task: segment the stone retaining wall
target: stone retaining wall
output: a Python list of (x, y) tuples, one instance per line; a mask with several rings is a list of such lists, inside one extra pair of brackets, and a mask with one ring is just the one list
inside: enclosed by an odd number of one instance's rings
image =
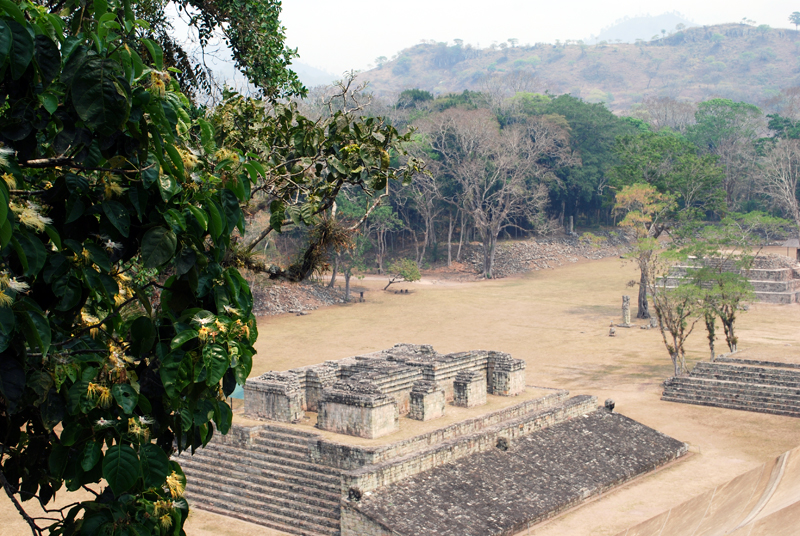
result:
[(570, 399), (561, 405), (504, 422), (484, 429), (478, 432), (440, 443), (430, 448), (401, 457), (346, 472), (342, 475), (342, 486), (343, 494), (347, 494), (349, 489), (356, 489), (363, 493), (378, 489), (428, 470), (457, 460), (467, 456), (495, 448), (499, 437), (511, 441), (571, 418), (586, 414), (597, 408), (597, 400), (595, 396), (580, 395)]
[(452, 439), (477, 432), (485, 428), (553, 406), (567, 399), (568, 390), (553, 390), (551, 394), (474, 418), (465, 420), (409, 439), (378, 447), (363, 447), (341, 443), (321, 438), (309, 444), (310, 458), (318, 463), (341, 469), (353, 469), (368, 465), (372, 465), (415, 452)]

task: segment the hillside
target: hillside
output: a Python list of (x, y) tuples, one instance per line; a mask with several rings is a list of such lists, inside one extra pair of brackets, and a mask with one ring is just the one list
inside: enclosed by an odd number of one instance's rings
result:
[(606, 102), (611, 109), (618, 111), (626, 110), (647, 96), (660, 95), (695, 101), (716, 97), (730, 98), (760, 105), (784, 88), (800, 84), (797, 55), (800, 44), (800, 33), (794, 30), (751, 26), (743, 24), (721, 25), (689, 28), (658, 40), (631, 44), (588, 45), (582, 44), (538, 44), (530, 46), (477, 49), (468, 45), (420, 44), (399, 53), (394, 59), (360, 75), (360, 80), (370, 80), (372, 92), (389, 97), (395, 96), (405, 89), (418, 88), (438, 94), (484, 89), (488, 75), (520, 72), (535, 75), (537, 81), (528, 90), (569, 93), (591, 102)]

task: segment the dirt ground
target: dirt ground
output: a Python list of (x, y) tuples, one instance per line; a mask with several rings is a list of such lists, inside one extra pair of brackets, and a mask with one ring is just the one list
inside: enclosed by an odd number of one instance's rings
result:
[[(417, 283), (393, 285), (389, 292), (380, 291), (386, 280), (372, 277), (355, 283), (364, 290), (365, 302), (319, 309), (305, 316), (285, 315), (261, 318), (253, 374), (301, 366), (387, 348), (399, 342), (430, 344), (442, 353), (482, 348), (503, 351), (527, 361), (527, 382), (531, 385), (569, 389), (572, 394), (593, 394), (601, 401), (614, 398), (617, 411), (690, 445), (690, 455), (657, 472), (638, 479), (531, 530), (535, 536), (612, 535), (730, 479), (800, 444), (800, 419), (664, 402), (660, 401), (661, 383), (671, 374), (671, 364), (657, 330), (616, 328), (616, 337), (608, 337), (608, 324), (621, 321), (621, 296), (628, 293), (635, 302), (636, 288), (627, 288), (625, 283), (637, 277), (634, 266), (616, 258), (573, 263), (554, 270), (542, 270), (514, 278), (476, 282), (451, 281), (437, 275)], [(738, 321), (740, 346), (750, 358), (766, 357), (800, 362), (800, 305), (754, 304)], [(194, 536), (262, 534), (270, 536), (281, 534), (253, 525), (195, 510), (187, 523), (187, 533)], [(0, 536), (24, 533), (7, 498), (0, 499)], [(707, 341), (701, 324), (688, 342), (688, 364), (708, 357)], [(394, 294), (393, 289), (409, 289), (409, 294)], [(718, 340), (718, 354), (725, 344)]]

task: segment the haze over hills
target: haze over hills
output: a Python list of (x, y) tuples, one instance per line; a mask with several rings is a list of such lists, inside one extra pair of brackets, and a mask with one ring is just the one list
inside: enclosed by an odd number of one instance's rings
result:
[(674, 33), (678, 24), (686, 28), (697, 26), (697, 24), (677, 13), (664, 13), (656, 16), (640, 16), (629, 18), (624, 18), (608, 28), (604, 28), (597, 36), (593, 36), (585, 42), (593, 44), (603, 41), (610, 43), (620, 41), (626, 43), (634, 43), (638, 40), (648, 41), (654, 37)]
[[(392, 97), (409, 88), (418, 88), (440, 94), (485, 89), (488, 80), (501, 78), (513, 73), (536, 79), (525, 90), (559, 94), (569, 93), (591, 102), (604, 102), (615, 111), (626, 110), (648, 96), (668, 96), (683, 100), (699, 101), (714, 97), (724, 97), (760, 105), (786, 88), (800, 84), (797, 54), (800, 43), (800, 33), (792, 29), (773, 29), (766, 26), (757, 27), (745, 24), (723, 24), (714, 26), (690, 27), (659, 39), (632, 44), (620, 43), (589, 45), (570, 42), (554, 44), (540, 43), (530, 46), (505, 46), (480, 49), (461, 43), (452, 44), (427, 42), (401, 51), (394, 59), (361, 74), (359, 79), (371, 81), (371, 90), (377, 94)], [(625, 28), (632, 19), (616, 26)]]

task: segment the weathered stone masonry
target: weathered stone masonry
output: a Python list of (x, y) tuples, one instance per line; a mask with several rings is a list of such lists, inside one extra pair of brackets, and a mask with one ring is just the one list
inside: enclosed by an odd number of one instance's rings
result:
[[(274, 422), (253, 426), (234, 425), (227, 436), (216, 434), (209, 445), (192, 456), (185, 453), (180, 460), (189, 480), (187, 492), (193, 506), (256, 523), (291, 534), (314, 536), (415, 536), (421, 534), (510, 535), (585, 499), (590, 493), (599, 492), (682, 454), (686, 446), (620, 416), (598, 409), (596, 397), (582, 395), (569, 398), (567, 391), (551, 389), (548, 394), (398, 441), (364, 447), (331, 439), (302, 426), (287, 424), (301, 420), (305, 411), (316, 411), (319, 428), (370, 439), (397, 431), (399, 419), (435, 420), (447, 411), (448, 403), (469, 406), (485, 403), (488, 395), (513, 396), (524, 391), (525, 363), (500, 352), (478, 351), (441, 355), (428, 346), (398, 345), (388, 350), (284, 372), (271, 372), (248, 381), (245, 390), (245, 415)], [(561, 452), (563, 456), (546, 458), (547, 474), (534, 458), (520, 465), (518, 452)], [(406, 507), (424, 496), (428, 502), (448, 497), (454, 502), (426, 510)], [(451, 489), (453, 478), (470, 486), (471, 499)], [(596, 472), (597, 464), (610, 457), (616, 469)], [(484, 488), (481, 479), (503, 479), (498, 488)], [(440, 515), (442, 509), (460, 513), (458, 523)], [(526, 499), (529, 490), (538, 490), (546, 500)], [(469, 472), (483, 466), (490, 467), (491, 477)], [(572, 457), (582, 457), (580, 462), (567, 468)], [(534, 450), (519, 449), (530, 443)], [(559, 483), (553, 490), (547, 482)]]
[[(296, 422), (303, 416), (302, 411), (318, 411), (317, 427), (325, 430), (368, 438), (375, 438), (395, 432), (399, 426), (399, 417), (410, 414), (413, 419), (428, 420), (443, 416), (444, 410), (439, 392), (444, 395), (444, 402), (453, 401), (456, 406), (471, 407), (486, 403), (486, 393), (502, 396), (513, 396), (522, 393), (525, 387), (525, 362), (502, 352), (480, 351), (440, 354), (427, 345), (399, 344), (390, 349), (365, 355), (279, 373), (270, 372), (248, 381), (245, 387), (246, 416), (282, 422)], [(412, 412), (412, 392), (417, 405)]]

